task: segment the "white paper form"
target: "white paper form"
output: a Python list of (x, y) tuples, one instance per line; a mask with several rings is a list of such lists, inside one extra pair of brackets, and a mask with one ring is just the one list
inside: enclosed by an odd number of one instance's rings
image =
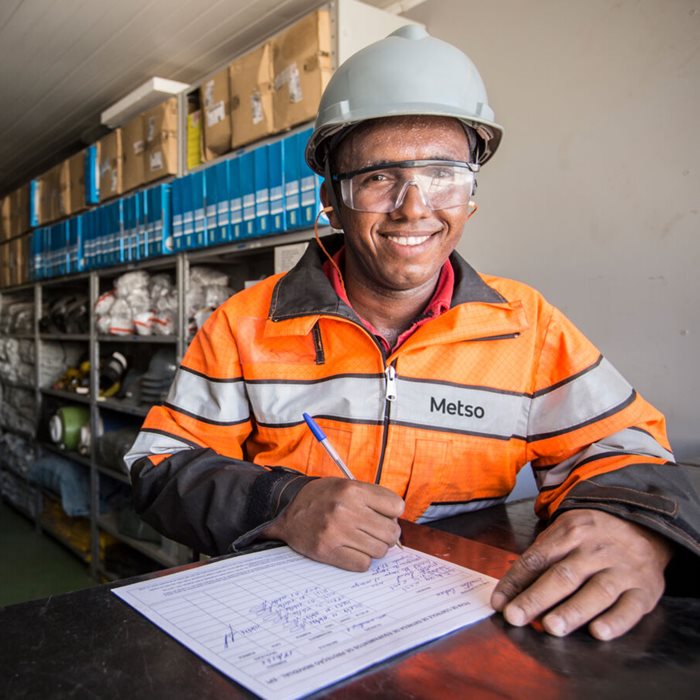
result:
[(367, 573), (349, 572), (305, 558), (286, 546), (215, 562), (193, 569), (117, 588), (113, 592), (174, 638), (229, 677), (265, 699), (298, 698), (333, 683), (382, 660), (493, 614), (489, 601), (496, 579), (408, 548), (392, 548), (384, 559), (374, 561)]

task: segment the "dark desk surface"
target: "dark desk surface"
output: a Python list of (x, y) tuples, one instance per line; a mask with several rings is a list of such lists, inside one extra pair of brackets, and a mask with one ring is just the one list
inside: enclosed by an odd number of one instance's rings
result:
[[(700, 599), (664, 597), (658, 607), (624, 638), (603, 644), (582, 631), (560, 640), (530, 628), (511, 628), (497, 615), (376, 666), (314, 696), (350, 700), (361, 698), (468, 698), (472, 699), (520, 698), (555, 699), (698, 698), (700, 689)], [(252, 696), (161, 631), (109, 592), (118, 583), (0, 609), (0, 697), (15, 700), (23, 698), (97, 698), (106, 700), (195, 698), (218, 699)], [(500, 576), (516, 556), (495, 546), (521, 552), (533, 538), (536, 526), (531, 503), (517, 503), (443, 521), (436, 526), (446, 532), (405, 523), (404, 544), (496, 576)]]

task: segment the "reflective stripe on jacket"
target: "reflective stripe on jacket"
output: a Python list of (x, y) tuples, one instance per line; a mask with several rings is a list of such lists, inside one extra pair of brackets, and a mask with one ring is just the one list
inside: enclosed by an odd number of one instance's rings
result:
[[(192, 342), (164, 405), (152, 408), (126, 461), (133, 471), (136, 502), (153, 523), (204, 551), (225, 549), (224, 544), (260, 528), (307, 482), (298, 476), (341, 476), (301, 419), (304, 410), (314, 416), (357, 479), (383, 485), (406, 499), (405, 517), (421, 522), (502, 502), (512, 490), (518, 470), (531, 461), (540, 492), (535, 506), (541, 517), (551, 517), (577, 485), (627, 466), (677, 472), (666, 436), (663, 416), (640, 396), (572, 323), (531, 288), (510, 280), (478, 275), (456, 253), (450, 258), (456, 275), (452, 308), (423, 326), (388, 356), (333, 290), (322, 270), (323, 255), (314, 242), (293, 272), (272, 277), (232, 297), (214, 312)], [(207, 483), (228, 496), (201, 495)], [(333, 253), (340, 243), (329, 238), (325, 245)], [(182, 495), (196, 492), (195, 506)], [(172, 519), (188, 520), (172, 530)], [(268, 465), (296, 471), (267, 471)], [(202, 546), (200, 533), (213, 537)]]

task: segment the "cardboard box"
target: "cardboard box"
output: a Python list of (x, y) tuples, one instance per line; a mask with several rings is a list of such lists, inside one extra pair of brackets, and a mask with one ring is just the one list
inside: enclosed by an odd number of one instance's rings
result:
[(47, 171), (38, 178), (34, 190), (34, 195), (38, 202), (37, 215), (38, 225), (44, 225), (69, 215), (71, 207), (70, 188), (71, 182), (69, 161), (65, 161)]
[(99, 191), (100, 203), (123, 194), (123, 164), (124, 160), (122, 142), (122, 130), (118, 128), (99, 140)]
[(231, 149), (231, 131), (229, 70), (226, 68), (204, 82), (200, 88), (200, 103), (202, 107), (204, 140), (204, 161), (210, 161), (227, 152)]
[(172, 175), (176, 175), (178, 166), (177, 119), (178, 115), (177, 98), (173, 97), (142, 114), (146, 144), (145, 157), (145, 182), (151, 182)]
[(145, 181), (145, 148), (144, 123), (141, 114), (130, 121), (122, 127), (122, 143), (124, 154), (123, 177), (123, 191), (128, 192), (143, 185)]
[(203, 136), (201, 120), (201, 110), (194, 110), (188, 114), (187, 123), (187, 167), (189, 171), (201, 165), (204, 161), (203, 152)]
[(52, 193), (56, 187), (54, 180), (55, 173), (53, 169), (50, 169), (37, 178), (34, 190), (35, 204), (34, 202), (38, 225), (42, 226), (49, 222), (53, 221), (52, 200)]
[(13, 191), (10, 195), (10, 236), (18, 236), (28, 231), (30, 227), (29, 207), (30, 203), (30, 185), (28, 183)]
[(4, 288), (10, 286), (11, 283), (10, 268), (9, 264), (11, 252), (11, 244), (7, 242), (0, 243), (0, 288)]
[(82, 211), (87, 208), (86, 195), (86, 150), (83, 150), (68, 159), (69, 183), (68, 196), (69, 194), (69, 214), (75, 214)]
[(0, 241), (5, 240), (10, 237), (10, 230), (11, 228), (10, 217), (11, 203), (9, 195), (0, 199)]
[(274, 133), (273, 110), (273, 81), (272, 44), (268, 42), (235, 60), (229, 67), (231, 107), (231, 147), (235, 149)]
[(282, 131), (315, 118), (317, 113), (321, 95), (332, 73), (330, 18), (328, 10), (319, 10), (306, 16), (272, 39), (274, 72), (274, 131)]
[(14, 239), (10, 244), (10, 285), (16, 285), (23, 284), (29, 281), (29, 259), (30, 237), (29, 233)]

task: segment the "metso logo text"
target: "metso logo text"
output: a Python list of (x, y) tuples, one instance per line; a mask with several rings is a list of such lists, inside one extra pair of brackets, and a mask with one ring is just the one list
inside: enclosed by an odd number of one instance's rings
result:
[(485, 415), (485, 409), (481, 406), (476, 406), (469, 404), (465, 404), (460, 401), (454, 402), (447, 402), (444, 397), (438, 402), (434, 397), (430, 397), (430, 412), (440, 412), (444, 414), (461, 416), (464, 417), (482, 419)]

